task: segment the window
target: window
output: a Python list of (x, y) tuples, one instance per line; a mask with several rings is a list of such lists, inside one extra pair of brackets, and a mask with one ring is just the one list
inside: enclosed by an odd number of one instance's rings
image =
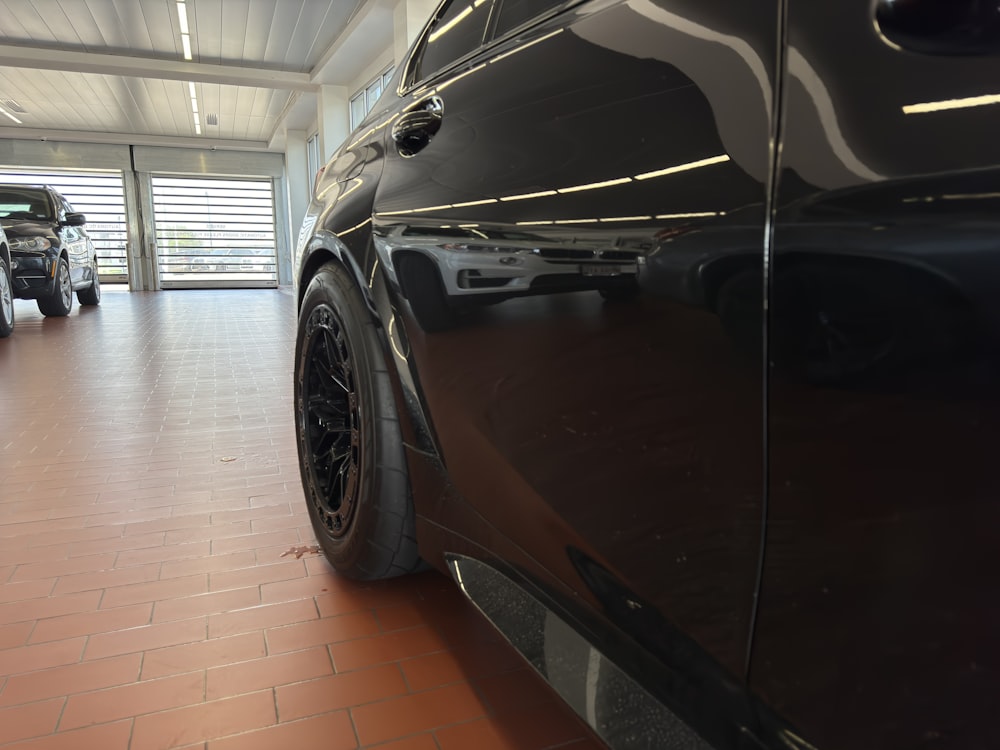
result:
[(353, 96), (350, 101), (350, 126), (352, 130), (356, 128), (373, 107), (383, 91), (385, 90), (393, 75), (395, 67), (391, 66), (377, 77), (362, 90)]
[(18, 170), (0, 170), (0, 182), (28, 185), (49, 185), (62, 194), (75, 211), (84, 213), (87, 220), (86, 230), (96, 249), (100, 276), (103, 283), (127, 281), (127, 227), (122, 173), (117, 171), (96, 172), (88, 171)]
[(52, 215), (48, 197), (44, 189), (24, 188), (23, 189), (7, 190), (0, 194), (0, 216), (6, 218), (31, 220), (35, 219), (52, 221)]
[(421, 54), (416, 76), (418, 80), (446, 67), (453, 62), (476, 49), (483, 43), (486, 26), (493, 4), (492, 0), (455, 0), (444, 11), (431, 28)]
[(273, 189), (270, 180), (243, 178), (193, 178), (152, 175), (152, 190), (155, 234), (161, 284), (165, 289), (198, 286), (231, 287), (277, 286)]
[(552, 9), (563, 4), (566, 0), (503, 0), (498, 15), (495, 36), (499, 37), (529, 21), (534, 18), (540, 17)]

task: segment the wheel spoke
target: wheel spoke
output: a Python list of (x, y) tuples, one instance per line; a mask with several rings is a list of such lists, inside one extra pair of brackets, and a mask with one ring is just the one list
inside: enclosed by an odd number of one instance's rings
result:
[(355, 500), (361, 437), (358, 428), (359, 417), (348, 345), (344, 332), (335, 315), (328, 307), (320, 306), (313, 311), (308, 321), (308, 345), (303, 383), (303, 404), (308, 451), (307, 458), (317, 491), (317, 509), (327, 529), (335, 538), (343, 535), (350, 526)]

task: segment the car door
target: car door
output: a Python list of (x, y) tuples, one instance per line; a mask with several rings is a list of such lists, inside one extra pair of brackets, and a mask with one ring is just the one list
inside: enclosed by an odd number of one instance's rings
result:
[(795, 735), (820, 748), (984, 748), (1000, 746), (994, 708), (1000, 704), (1000, 613), (994, 571), (1000, 569), (1000, 479), (995, 467), (1000, 436), (998, 341), (1000, 270), (1000, 106), (996, 5), (961, 3), (881, 3), (878, 18), (867, 0), (832, 3), (789, 0), (785, 123), (771, 295), (770, 480), (766, 559), (750, 678), (752, 687), (797, 727)]
[[(552, 587), (569, 587), (664, 662), (715, 686), (743, 674), (760, 545), (763, 480), (762, 366), (735, 345), (719, 314), (720, 306), (741, 309), (759, 347), (763, 325), (760, 289), (718, 288), (723, 266), (760, 274), (764, 243), (777, 18), (776, 2), (639, 1), (529, 4), (457, 1), (444, 5), (403, 75), (401, 114), (393, 118), (375, 205), (374, 239), (379, 261), (409, 300), (403, 323), (443, 461), (458, 497), (486, 522), (497, 545), (513, 544), (530, 575)], [(435, 507), (436, 517), (460, 517), (461, 509)]]
[(69, 263), (72, 283), (76, 285), (88, 278), (88, 270), (91, 266), (90, 259), (90, 243), (83, 227), (70, 226), (65, 223), (68, 214), (73, 213), (73, 207), (63, 198), (56, 196), (54, 202), (57, 208), (57, 220), (59, 224), (56, 231), (60, 234), (62, 245), (66, 250)]

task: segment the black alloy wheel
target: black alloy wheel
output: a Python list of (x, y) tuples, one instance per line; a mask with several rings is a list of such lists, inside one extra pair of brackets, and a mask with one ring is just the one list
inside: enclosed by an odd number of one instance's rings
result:
[(5, 338), (11, 335), (14, 327), (14, 319), (13, 296), (10, 272), (5, 259), (0, 258), (0, 338)]
[(40, 297), (37, 301), (38, 308), (42, 314), (48, 317), (65, 317), (72, 311), (73, 294), (68, 263), (64, 257), (57, 260), (56, 285), (51, 296), (45, 297)]
[(305, 437), (307, 444), (307, 461), (317, 491), (316, 511), (327, 532), (334, 538), (341, 538), (349, 529), (357, 502), (359, 471), (361, 459), (359, 404), (351, 358), (342, 324), (331, 307), (324, 305), (314, 308), (307, 323), (308, 349), (304, 356), (307, 369), (304, 381)]
[(331, 262), (320, 269), (307, 286), (300, 310), (294, 383), (297, 439), (301, 477), (311, 521), (321, 548), (336, 570), (353, 578), (368, 580), (391, 577), (416, 570), (420, 564), (415, 541), (414, 518), (401, 434), (390, 380), (377, 327), (354, 280), (343, 267)]

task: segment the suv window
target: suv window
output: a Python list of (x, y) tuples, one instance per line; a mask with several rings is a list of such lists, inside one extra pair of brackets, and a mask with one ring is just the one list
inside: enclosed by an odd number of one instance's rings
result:
[(7, 218), (31, 219), (52, 220), (52, 208), (45, 192), (41, 190), (30, 188), (21, 188), (17, 186), (11, 186), (0, 195), (0, 216)]
[(441, 69), (468, 53), (476, 49), (483, 43), (486, 26), (494, 0), (453, 0), (434, 23), (426, 39), (424, 48), (421, 53), (415, 79), (420, 80)]
[(498, 14), (495, 36), (499, 37), (534, 18), (541, 16), (556, 7), (564, 4), (565, 0), (503, 0)]

